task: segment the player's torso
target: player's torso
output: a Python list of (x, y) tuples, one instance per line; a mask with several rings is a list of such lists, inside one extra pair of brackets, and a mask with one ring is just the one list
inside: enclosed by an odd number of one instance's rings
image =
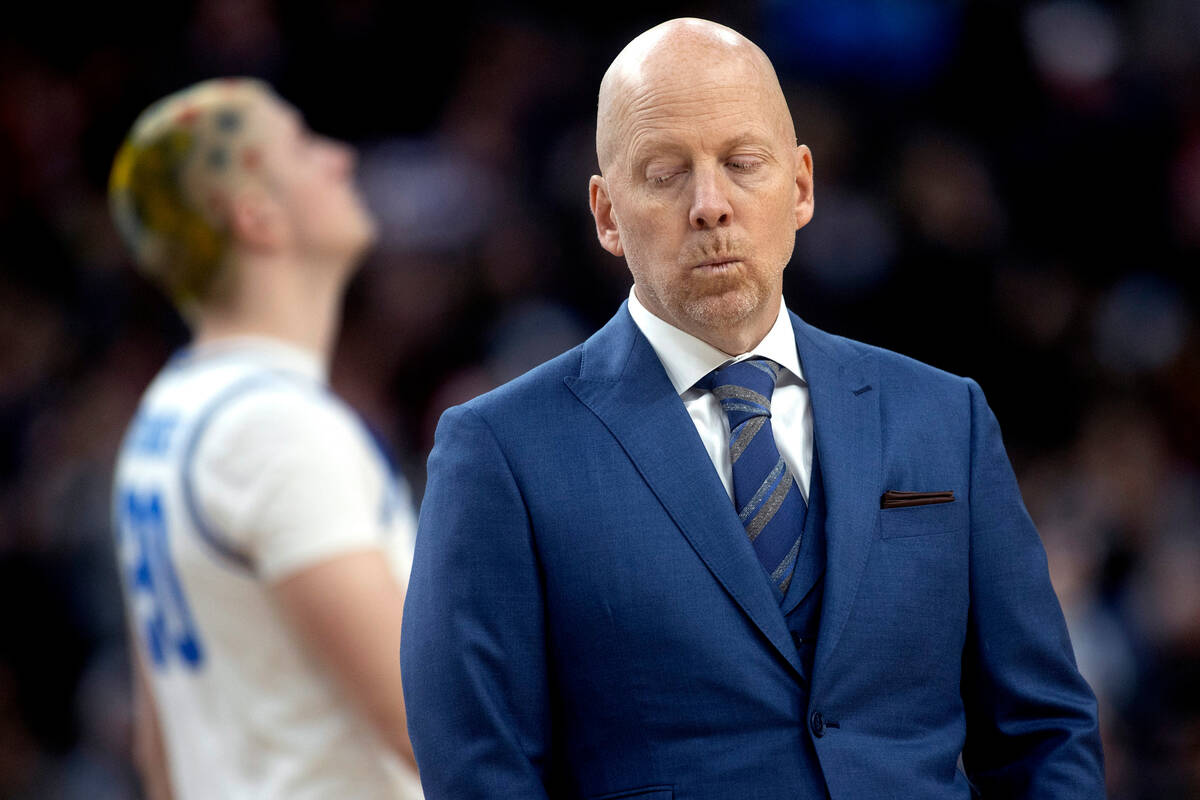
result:
[(330, 404), (342, 426), (330, 434), (361, 437), (361, 480), (379, 501), (380, 541), (403, 580), (411, 563), (411, 521), (387, 466), (353, 414), (318, 383), (234, 352), (203, 358), (179, 358), (167, 366), (148, 389), (128, 432), (117, 464), (114, 501), (119, 554), (132, 629), (155, 696), (177, 794), (185, 798), (326, 797), (338, 792), (355, 797), (393, 796), (398, 767), (311, 656), (295, 641), (253, 564), (221, 524), (230, 522), (207, 513), (194, 477), (196, 453), (221, 416), (253, 396), (260, 402), (285, 393), (308, 392), (313, 402)]

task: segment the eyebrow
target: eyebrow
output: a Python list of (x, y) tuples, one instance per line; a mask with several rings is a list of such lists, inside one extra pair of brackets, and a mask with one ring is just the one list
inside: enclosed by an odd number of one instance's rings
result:
[[(661, 153), (676, 151), (683, 149), (675, 140), (664, 137), (651, 135), (642, 140), (631, 155), (631, 165), (636, 170), (643, 169), (648, 162)], [(770, 137), (764, 133), (754, 132), (742, 132), (722, 142), (718, 148), (718, 152), (725, 153), (743, 146), (752, 145), (763, 148), (773, 155), (775, 150), (770, 145)]]

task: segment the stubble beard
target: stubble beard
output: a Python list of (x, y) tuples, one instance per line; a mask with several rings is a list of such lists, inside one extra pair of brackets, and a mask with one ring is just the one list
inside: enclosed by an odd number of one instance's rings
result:
[(683, 263), (693, 264), (712, 259), (735, 258), (742, 262), (724, 274), (685, 273), (682, 279), (667, 286), (670, 296), (662, 299), (670, 302), (670, 306), (701, 330), (722, 334), (740, 329), (761, 311), (772, 296), (772, 284), (782, 279), (775, 271), (765, 267), (752, 256), (755, 250), (741, 237), (719, 234), (696, 243), (684, 253)]
[(767, 299), (768, 291), (752, 276), (708, 279), (709, 285), (698, 287), (680, 286), (677, 297), (672, 298), (673, 305), (681, 311), (682, 315), (701, 328), (713, 331), (725, 331), (739, 327), (754, 315)]
[(772, 295), (772, 280), (779, 277), (754, 270), (750, 264), (744, 263), (728, 274), (700, 276), (688, 274), (667, 282), (655, 283), (639, 280), (639, 297), (655, 313), (678, 328), (711, 343), (729, 333), (739, 331), (764, 310)]
[[(725, 231), (719, 231), (688, 243), (679, 255), (674, 269), (633, 269), (633, 254), (627, 251), (626, 256), (637, 284), (639, 299), (656, 315), (678, 328), (711, 344), (720, 341), (730, 344), (730, 336), (742, 340), (765, 334), (778, 312), (777, 306), (766, 308), (780, 292), (784, 265), (790, 252), (776, 263), (774, 248), (756, 248), (744, 237)], [(694, 265), (726, 259), (741, 262), (722, 271), (707, 271)]]

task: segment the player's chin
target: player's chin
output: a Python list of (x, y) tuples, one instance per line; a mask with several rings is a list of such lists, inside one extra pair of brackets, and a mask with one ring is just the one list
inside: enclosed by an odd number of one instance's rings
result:
[(352, 223), (347, 226), (349, 230), (346, 243), (350, 255), (355, 258), (361, 258), (377, 244), (380, 236), (379, 225), (373, 216), (364, 209), (359, 213), (355, 215)]
[(369, 213), (364, 212), (361, 227), (361, 246), (365, 249), (369, 249), (375, 246), (378, 242), (380, 235), (380, 226), (374, 216)]

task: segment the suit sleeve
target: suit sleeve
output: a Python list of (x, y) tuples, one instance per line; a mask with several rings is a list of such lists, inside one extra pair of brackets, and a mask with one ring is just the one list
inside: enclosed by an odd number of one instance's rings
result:
[(1002, 442), (999, 427), (977, 384), (968, 380), (971, 406), (972, 449), (970, 496), (971, 551), (970, 562), (971, 602), (962, 687), (968, 727), (963, 759), (967, 774), (984, 798), (1104, 798), (1104, 783), (1096, 699), (1077, 669), (1061, 609), (1050, 582), (1044, 548), (1021, 499), (1017, 483)]
[(506, 458), (489, 425), (477, 413), (460, 407), (448, 410), (441, 419), (428, 465), (428, 481), (419, 521), (414, 562), (403, 621), (401, 663), (409, 729), (427, 800), (486, 798), (547, 798), (543, 781), (549, 743), (549, 719), (542, 590), (526, 507)]

